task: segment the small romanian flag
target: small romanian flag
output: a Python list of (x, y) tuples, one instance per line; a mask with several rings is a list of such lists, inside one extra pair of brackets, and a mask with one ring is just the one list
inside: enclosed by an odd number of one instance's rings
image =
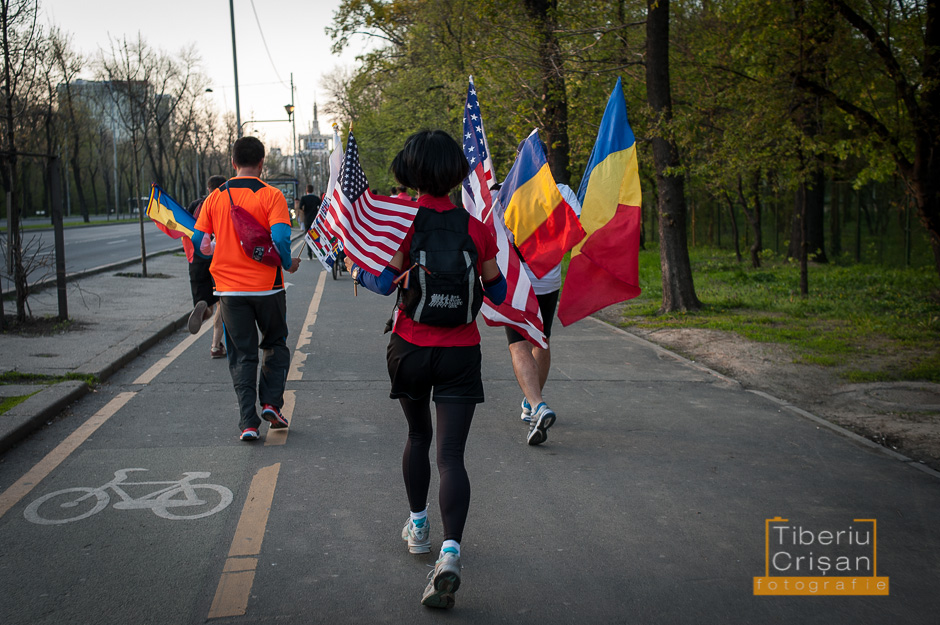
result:
[(536, 130), (533, 131), (526, 140), (499, 192), (498, 199), (506, 226), (513, 234), (516, 246), (535, 276), (540, 278), (560, 263), (564, 254), (584, 237), (585, 233), (575, 213), (563, 198), (552, 176)]
[(146, 211), (146, 213), (162, 231), (172, 238), (178, 239), (184, 237), (190, 238), (194, 235), (195, 218), (164, 191), (154, 183), (152, 187), (151, 194)]

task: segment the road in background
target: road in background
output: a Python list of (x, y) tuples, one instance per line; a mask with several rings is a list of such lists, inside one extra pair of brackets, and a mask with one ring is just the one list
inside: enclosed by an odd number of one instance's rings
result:
[[(69, 227), (64, 229), (66, 273), (72, 274), (119, 262), (137, 259), (141, 256), (139, 223), (126, 221), (119, 224), (81, 227)], [(31, 284), (39, 281), (46, 277), (55, 279), (54, 234), (53, 230), (24, 230), (23, 235), (23, 246), (27, 253), (37, 251), (47, 258), (47, 265), (37, 269), (28, 279)], [(146, 248), (148, 254), (168, 250), (183, 250), (179, 240), (174, 240), (161, 231), (148, 219), (144, 225)], [(14, 284), (3, 275), (0, 279), (3, 293), (10, 291)]]

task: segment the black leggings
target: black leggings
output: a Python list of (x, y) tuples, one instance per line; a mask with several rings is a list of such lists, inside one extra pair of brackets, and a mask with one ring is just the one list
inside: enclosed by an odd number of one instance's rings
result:
[[(470, 483), (464, 464), (464, 452), (474, 411), (476, 404), (458, 404), (436, 403), (437, 425), (437, 462), (440, 476), (439, 499), (444, 534), (443, 540), (461, 541), (470, 503)], [(402, 396), (399, 400), (408, 423), (409, 431), (403, 454), (402, 468), (405, 485), (410, 507), (413, 512), (419, 512), (425, 509), (430, 485), (430, 466), (429, 455), (433, 430), (430, 411), (430, 396), (417, 401)]]

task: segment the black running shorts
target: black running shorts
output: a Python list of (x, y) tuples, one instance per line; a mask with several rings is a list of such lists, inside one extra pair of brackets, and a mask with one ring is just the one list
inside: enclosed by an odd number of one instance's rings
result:
[[(536, 296), (538, 303), (544, 326), (543, 331), (545, 335), (546, 339), (550, 338), (552, 326), (560, 291), (556, 290), (552, 292)], [(508, 343), (512, 344), (517, 342), (527, 340), (524, 336), (509, 326), (505, 326)]]
[(419, 400), (428, 396), (433, 389), (433, 401), (438, 403), (475, 404), (484, 402), (484, 395), (481, 374), (481, 350), (479, 345), (456, 347), (423, 347), (412, 344), (393, 333), (387, 349), (387, 362), (391, 385), (390, 398), (395, 399), (402, 397)]
[(206, 259), (195, 256), (189, 267), (191, 289), (194, 307), (198, 301), (204, 301), (210, 306), (214, 304), (218, 301), (218, 297), (213, 295), (214, 285), (210, 271), (211, 259)]

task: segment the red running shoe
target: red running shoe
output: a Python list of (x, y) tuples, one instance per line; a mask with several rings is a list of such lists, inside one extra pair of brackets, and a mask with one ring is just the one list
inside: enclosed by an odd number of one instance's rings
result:
[(288, 428), (288, 421), (277, 408), (269, 404), (264, 404), (262, 408), (261, 418), (270, 422), (270, 427), (273, 429)]

